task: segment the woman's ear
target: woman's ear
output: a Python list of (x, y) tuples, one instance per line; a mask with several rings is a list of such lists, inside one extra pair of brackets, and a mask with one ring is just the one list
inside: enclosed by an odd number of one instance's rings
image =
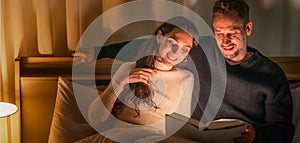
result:
[(163, 31), (159, 30), (157, 32), (156, 38), (157, 42), (160, 42), (162, 38), (162, 32)]
[(252, 32), (253, 24), (250, 20), (246, 25), (245, 31), (246, 29), (246, 35), (249, 36), (250, 36)]

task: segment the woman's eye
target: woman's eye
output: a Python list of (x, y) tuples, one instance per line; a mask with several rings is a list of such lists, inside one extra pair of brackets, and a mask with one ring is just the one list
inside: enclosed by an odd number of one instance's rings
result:
[(183, 50), (182, 51), (186, 53), (187, 51), (188, 53), (190, 48), (185, 47), (181, 49)]
[(182, 53), (188, 53), (189, 52), (191, 48), (186, 46), (185, 46), (181, 48)]
[(176, 43), (174, 41), (170, 40), (168, 40), (168, 44), (171, 46), (174, 46)]

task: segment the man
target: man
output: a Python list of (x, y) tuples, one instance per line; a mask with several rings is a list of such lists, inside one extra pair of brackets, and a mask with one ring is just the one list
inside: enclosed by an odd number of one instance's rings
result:
[(237, 118), (245, 121), (250, 124), (245, 132), (241, 137), (234, 140), (236, 142), (253, 142), (275, 142), (284, 143), (291, 142), (294, 131), (294, 127), (292, 123), (292, 101), (288, 81), (283, 72), (275, 63), (268, 59), (255, 49), (247, 45), (247, 37), (251, 35), (253, 24), (249, 19), (249, 6), (242, 0), (216, 0), (213, 10), (213, 25), (216, 41), (226, 61), (227, 77), (227, 84), (224, 99), (216, 118)]

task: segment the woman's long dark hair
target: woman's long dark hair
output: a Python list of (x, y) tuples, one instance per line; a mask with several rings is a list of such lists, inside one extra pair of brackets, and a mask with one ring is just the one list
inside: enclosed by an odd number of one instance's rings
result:
[[(139, 103), (145, 103), (151, 107), (156, 109), (158, 108), (154, 101), (152, 100), (153, 96), (153, 92), (151, 90), (149, 85), (141, 82), (137, 82), (139, 83), (131, 83), (129, 84), (131, 91), (131, 92), (136, 96), (131, 98), (131, 100), (134, 104), (135, 106), (135, 110), (138, 116), (140, 115), (140, 111), (138, 107)], [(196, 37), (198, 32), (197, 31), (196, 27), (189, 21), (186, 18), (182, 17), (174, 17), (165, 22), (158, 27), (154, 34), (155, 35), (157, 35), (159, 31), (161, 32), (163, 36), (170, 32), (175, 28), (179, 28), (189, 33), (194, 37)], [(154, 69), (154, 62), (155, 62), (157, 58), (156, 54), (152, 54), (141, 58), (136, 61), (136, 68), (149, 68)], [(148, 51), (148, 53), (153, 53), (157, 52), (159, 44), (157, 43), (156, 36), (153, 36), (150, 40), (143, 44), (141, 45), (146, 47)], [(124, 105), (121, 101), (117, 100), (115, 104), (113, 110), (113, 112), (115, 115), (120, 113)], [(196, 45), (196, 43), (194, 39), (193, 46), (194, 48)], [(128, 91), (123, 91), (124, 94), (128, 94)]]

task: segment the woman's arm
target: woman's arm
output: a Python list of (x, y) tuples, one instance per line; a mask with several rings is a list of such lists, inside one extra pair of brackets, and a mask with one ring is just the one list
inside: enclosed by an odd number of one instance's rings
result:
[(177, 108), (177, 112), (188, 117), (191, 117), (191, 115), (196, 105), (195, 104), (194, 106), (192, 101), (197, 101), (198, 98), (194, 99), (192, 98), (196, 98), (193, 96), (194, 86), (194, 82), (195, 82), (193, 74), (190, 71), (186, 70), (181, 70), (183, 69), (179, 70), (181, 78), (180, 76), (180, 78), (182, 83), (181, 88), (181, 93), (180, 100), (179, 104)]
[(109, 116), (110, 115), (113, 108), (114, 104), (122, 90), (123, 89), (116, 88), (114, 89), (115, 85), (114, 87), (111, 82), (106, 89), (99, 95), (99, 98), (96, 98), (92, 103), (89, 108), (89, 111), (88, 116), (91, 123), (96, 124), (100, 123), (106, 120)]
[(122, 91), (129, 74), (129, 72), (131, 68), (132, 63), (123, 63), (118, 69), (115, 73), (106, 89), (102, 92), (100, 93), (99, 97), (94, 100), (90, 106), (88, 115), (89, 121), (93, 124), (98, 124), (106, 120), (110, 115), (113, 108), (115, 102)]
[(89, 108), (89, 112), (88, 115), (89, 119), (92, 124), (96, 124), (100, 123), (104, 121), (109, 117), (114, 106), (115, 102), (125, 87), (126, 88), (130, 88), (124, 86), (128, 84), (128, 83), (132, 83), (141, 82), (148, 83), (148, 81), (153, 77), (151, 76), (157, 72), (153, 70), (148, 68), (135, 68), (135, 64), (125, 63), (118, 70), (108, 86), (99, 96), (99, 98), (96, 98), (92, 103)]

